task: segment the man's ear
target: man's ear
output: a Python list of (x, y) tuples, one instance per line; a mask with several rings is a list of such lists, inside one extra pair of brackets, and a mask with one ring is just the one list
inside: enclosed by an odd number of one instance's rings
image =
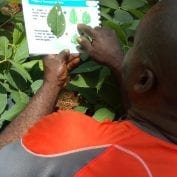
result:
[(134, 91), (138, 93), (144, 93), (148, 91), (154, 86), (155, 82), (155, 78), (154, 74), (151, 70), (147, 69), (145, 69), (141, 74), (138, 79), (134, 86)]

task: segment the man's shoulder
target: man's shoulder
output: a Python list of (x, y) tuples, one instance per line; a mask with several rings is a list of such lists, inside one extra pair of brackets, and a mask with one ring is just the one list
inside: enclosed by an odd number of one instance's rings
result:
[(119, 142), (130, 137), (137, 133), (138, 130), (134, 128), (130, 123), (126, 121), (120, 122), (113, 122), (109, 121), (99, 122), (92, 118), (86, 115), (79, 112), (73, 111), (61, 111), (54, 113), (43, 118), (31, 128), (28, 131), (22, 138), (22, 142), (25, 147), (36, 153), (49, 154), (63, 153), (74, 150), (88, 148), (96, 146), (101, 146), (111, 144), (119, 144)]

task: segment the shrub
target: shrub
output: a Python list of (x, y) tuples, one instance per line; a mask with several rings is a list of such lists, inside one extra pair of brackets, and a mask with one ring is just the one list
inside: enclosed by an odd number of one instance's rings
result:
[[(0, 5), (0, 84), (0, 129), (5, 121), (12, 121), (20, 111), (22, 111), (32, 95), (38, 90), (42, 83), (42, 65), (40, 57), (29, 57), (26, 38), (24, 27), (23, 14), (20, 6), (21, 0), (1, 0)], [(92, 114), (97, 120), (101, 121), (106, 117), (114, 118), (116, 114), (120, 115), (122, 113), (119, 92), (119, 86), (117, 86), (111, 72), (107, 67), (99, 65), (90, 58), (83, 54), (81, 63), (79, 67), (72, 71), (71, 76), (71, 81), (68, 87), (69, 90), (76, 91), (82, 99), (81, 103), (76, 109), (82, 112)], [(144, 15), (150, 4), (155, 2), (151, 0), (149, 3), (145, 0), (100, 0), (101, 8), (102, 25), (115, 30), (118, 38), (119, 38), (124, 54), (132, 46), (134, 34), (137, 26), (140, 20)]]

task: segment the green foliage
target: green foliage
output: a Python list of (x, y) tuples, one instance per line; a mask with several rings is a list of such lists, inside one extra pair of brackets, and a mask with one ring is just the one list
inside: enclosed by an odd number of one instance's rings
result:
[[(71, 73), (76, 74), (70, 82), (69, 89), (76, 91), (84, 98), (85, 98), (83, 102), (77, 110), (81, 110), (83, 112), (87, 112), (92, 113), (93, 117), (99, 121), (102, 121), (106, 118), (114, 119), (114, 115), (121, 115), (122, 112), (121, 105), (119, 86), (117, 85), (113, 75), (112, 74), (109, 69), (96, 63), (90, 58), (86, 59), (83, 59), (82, 64)], [(104, 0), (100, 0), (101, 8), (102, 24), (106, 27), (115, 30), (123, 49), (124, 53), (133, 45), (133, 40), (135, 32), (140, 20), (144, 15), (149, 6), (148, 2), (145, 0), (135, 0), (137, 1), (129, 0), (110, 0), (112, 1)]]
[[(14, 13), (11, 9), (7, 11), (9, 1), (10, 2), (21, 2), (21, 0), (1, 0), (0, 5), (0, 85), (0, 128), (5, 121), (11, 121), (25, 106), (28, 102), (31, 96), (38, 90), (42, 83), (42, 76), (41, 57), (29, 57), (28, 53), (28, 49), (24, 27), (23, 18), (23, 12)], [(121, 114), (121, 108), (119, 88), (116, 83), (109, 69), (94, 62), (94, 60), (83, 55), (82, 58), (81, 65), (73, 71), (72, 71), (70, 84), (68, 85), (68, 89), (78, 92), (78, 94), (82, 99), (81, 104), (77, 107), (75, 109), (85, 113), (92, 114), (95, 119), (102, 121), (106, 118), (114, 119), (115, 114)], [(149, 6), (146, 0), (100, 0), (102, 21), (103, 26), (110, 28), (115, 30), (123, 49), (124, 53), (132, 46), (134, 34), (140, 20), (144, 15)], [(57, 3), (50, 12), (48, 16), (48, 23), (53, 33), (59, 37), (65, 32), (65, 20), (60, 6)], [(72, 20), (70, 19), (72, 23), (76, 23), (77, 19), (77, 14), (73, 11), (71, 11)], [(83, 22), (87, 24), (90, 20), (89, 15), (85, 13), (82, 18)], [(73, 36), (72, 42), (76, 43), (76, 36)], [(1, 8), (5, 6), (7, 7), (5, 9)]]
[[(2, 13), (2, 21), (0, 21), (0, 80), (0, 129), (5, 121), (12, 121), (17, 114), (22, 111), (28, 102), (31, 96), (34, 94), (41, 84), (41, 80), (37, 81), (31, 74), (34, 69), (34, 65), (38, 66), (38, 72), (41, 70), (38, 63), (42, 63), (40, 59), (33, 57), (32, 60), (29, 58), (27, 42), (24, 27), (23, 20), (23, 16), (21, 12), (17, 13), (8, 13), (4, 15)], [(7, 5), (8, 1), (1, 1)]]

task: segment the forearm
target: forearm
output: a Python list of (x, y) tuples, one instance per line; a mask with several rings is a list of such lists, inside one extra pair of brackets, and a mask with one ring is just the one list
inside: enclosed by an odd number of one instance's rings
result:
[(45, 82), (43, 85), (36, 94), (37, 95), (33, 96), (29, 103), (24, 110), (13, 122), (9, 124), (5, 130), (0, 134), (0, 148), (8, 143), (9, 143), (19, 138), (32, 126), (42, 117), (53, 112), (55, 107), (59, 92), (60, 92), (61, 88), (62, 87), (58, 86), (55, 84)]

